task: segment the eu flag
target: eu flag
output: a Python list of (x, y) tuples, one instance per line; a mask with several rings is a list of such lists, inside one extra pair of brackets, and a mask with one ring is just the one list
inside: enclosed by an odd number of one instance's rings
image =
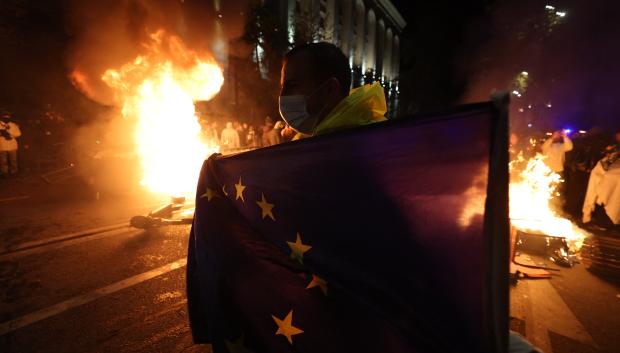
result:
[(188, 253), (187, 284), (190, 324), (195, 342), (212, 344), (215, 352), (502, 352), (506, 351), (508, 306), (507, 117), (505, 104), (499, 101), (459, 107), (439, 114), (400, 119), (225, 157), (215, 155), (204, 163), (198, 185), (195, 214)]

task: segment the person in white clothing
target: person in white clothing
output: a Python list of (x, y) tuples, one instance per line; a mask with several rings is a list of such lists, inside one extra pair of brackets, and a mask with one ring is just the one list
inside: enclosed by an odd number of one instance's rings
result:
[(10, 174), (16, 174), (18, 170), (17, 157), (18, 144), (16, 139), (22, 135), (18, 125), (11, 121), (12, 116), (10, 112), (4, 112), (0, 117), (0, 172), (3, 177), (5, 177)]
[(542, 149), (543, 155), (547, 156), (545, 162), (553, 172), (560, 174), (562, 176), (564, 169), (565, 153), (573, 149), (573, 144), (564, 131), (555, 131), (550, 139), (544, 142)]
[(240, 149), (240, 140), (238, 132), (233, 127), (232, 122), (227, 122), (226, 127), (222, 132), (220, 140), (223, 147), (230, 150), (233, 149)]
[[(546, 155), (545, 163), (552, 171), (560, 175), (561, 180), (565, 180), (564, 169), (565, 153), (573, 149), (573, 144), (564, 131), (554, 131), (551, 138), (544, 142), (542, 149), (543, 155)], [(563, 209), (566, 201), (566, 182), (562, 182), (556, 187), (561, 197), (555, 198), (552, 202), (552, 206), (559, 210)]]

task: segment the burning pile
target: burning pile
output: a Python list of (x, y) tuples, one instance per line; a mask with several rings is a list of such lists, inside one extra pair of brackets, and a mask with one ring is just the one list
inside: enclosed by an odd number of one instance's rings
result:
[[(558, 174), (551, 171), (544, 161), (544, 156), (537, 154), (536, 156), (528, 160), (525, 167), (516, 178), (512, 178), (509, 191), (510, 201), (510, 216), (512, 225), (521, 231), (542, 233), (554, 237), (561, 237), (565, 238), (571, 250), (576, 251), (580, 249), (584, 239), (589, 234), (575, 225), (569, 220), (560, 216), (550, 205), (550, 201), (559, 195), (557, 189), (559, 184), (563, 181)], [(511, 162), (510, 167), (513, 174), (516, 163), (525, 163), (521, 153), (517, 159)]]
[(122, 108), (122, 116), (136, 122), (134, 136), (137, 152), (140, 158), (143, 175), (141, 183), (151, 191), (168, 195), (190, 195), (194, 192), (202, 162), (211, 154), (218, 151), (218, 146), (210, 146), (200, 138), (201, 129), (195, 110), (194, 102), (198, 100), (210, 100), (219, 92), (224, 80), (222, 70), (213, 59), (189, 50), (179, 38), (161, 30), (151, 35), (150, 42), (145, 45), (146, 53), (117, 69), (108, 69), (101, 78), (106, 84), (114, 90), (115, 98)]

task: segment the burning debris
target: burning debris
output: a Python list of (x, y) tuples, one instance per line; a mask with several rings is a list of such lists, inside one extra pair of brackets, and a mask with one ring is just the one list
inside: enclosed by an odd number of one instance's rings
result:
[[(559, 174), (553, 172), (545, 163), (545, 156), (538, 154), (526, 161), (521, 152), (510, 164), (511, 176), (510, 191), (510, 217), (512, 226), (517, 229), (517, 248), (548, 256), (554, 263), (569, 267), (574, 263), (576, 253), (581, 247), (589, 233), (579, 228), (568, 219), (562, 217), (552, 206), (551, 201), (559, 197), (558, 187), (563, 181)], [(524, 166), (522, 170), (518, 171), (519, 166)]]
[[(161, 196), (193, 196), (200, 167), (205, 159), (221, 148), (201, 130), (200, 122), (230, 114), (228, 105), (220, 102), (205, 103), (218, 95), (224, 84), (224, 71), (230, 64), (230, 57), (244, 55), (249, 49), (237, 41), (244, 34), (248, 1), (222, 2), (166, 2), (113, 0), (105, 3), (69, 0), (67, 4), (67, 29), (72, 35), (67, 47), (66, 66), (71, 69), (68, 76), (73, 86), (90, 99), (100, 105), (101, 111), (91, 123), (80, 128), (80, 134), (76, 138), (83, 150), (117, 150), (135, 157), (138, 170), (119, 168), (104, 174), (97, 169), (101, 179), (121, 175), (125, 179), (117, 183), (135, 186), (134, 174), (145, 190)], [(90, 164), (90, 158), (85, 157), (78, 165)]]
[(141, 183), (152, 191), (169, 195), (190, 195), (194, 190), (202, 161), (211, 154), (219, 151), (218, 146), (210, 146), (200, 139), (200, 125), (195, 113), (194, 100), (209, 100), (218, 93), (223, 83), (222, 70), (213, 59), (187, 49), (181, 39), (162, 30), (151, 35), (151, 42), (146, 45), (147, 53), (124, 65), (120, 69), (108, 69), (102, 77), (103, 81), (114, 90), (115, 98), (121, 104), (123, 117), (136, 121), (134, 136), (138, 153), (140, 157), (143, 175)]
[(169, 225), (174, 225), (191, 224), (193, 220), (194, 208), (192, 205), (186, 206), (184, 197), (171, 197), (171, 203), (166, 204), (152, 211), (146, 216), (139, 215), (135, 216), (130, 219), (130, 226), (141, 229), (149, 229)]

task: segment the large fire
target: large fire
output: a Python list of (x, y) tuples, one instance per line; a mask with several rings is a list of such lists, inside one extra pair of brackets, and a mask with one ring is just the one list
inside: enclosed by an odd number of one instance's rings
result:
[(195, 110), (194, 102), (200, 100), (210, 100), (219, 92), (224, 80), (221, 68), (214, 61), (186, 48), (180, 38), (158, 31), (151, 36), (151, 42), (144, 46), (148, 51), (118, 69), (108, 69), (101, 78), (107, 85), (114, 89), (116, 100), (122, 105), (122, 116), (137, 122), (134, 137), (143, 173), (141, 183), (151, 191), (171, 195), (190, 195), (194, 190), (202, 163), (209, 155), (218, 151), (218, 146), (211, 146), (201, 138), (201, 128)]
[[(563, 181), (559, 175), (551, 170), (544, 162), (545, 156), (538, 154), (536, 156), (528, 160), (524, 169), (519, 173), (518, 177), (511, 180), (509, 192), (510, 200), (510, 212), (511, 224), (518, 229), (525, 231), (538, 232), (551, 236), (565, 238), (571, 250), (578, 251), (588, 233), (575, 225), (569, 220), (560, 216), (550, 205), (550, 201), (559, 195), (557, 189), (559, 184)], [(511, 162), (511, 169), (517, 162), (525, 162), (520, 154), (518, 160)]]

